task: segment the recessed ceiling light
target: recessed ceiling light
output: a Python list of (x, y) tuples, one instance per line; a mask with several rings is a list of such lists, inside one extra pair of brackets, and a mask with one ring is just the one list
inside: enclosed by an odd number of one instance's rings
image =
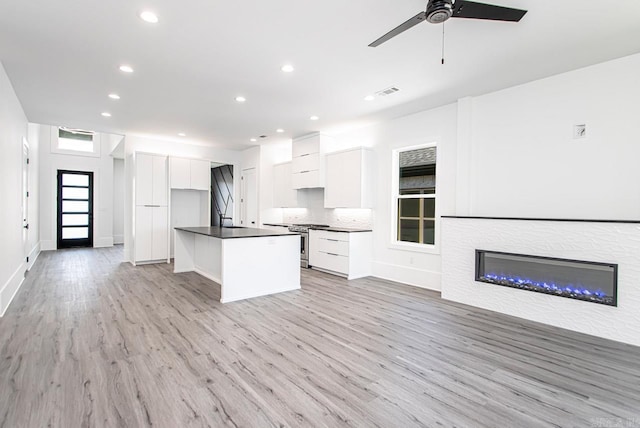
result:
[(146, 22), (151, 23), (156, 23), (158, 22), (158, 18), (156, 14), (150, 11), (144, 11), (140, 13), (139, 17)]
[(236, 101), (240, 103), (244, 103), (246, 100), (246, 98), (242, 96), (237, 96), (235, 99)]
[(120, 71), (127, 73), (132, 73), (134, 71), (132, 67), (128, 65), (122, 65), (119, 67)]
[(251, 138), (250, 140), (251, 142), (255, 142), (258, 140), (255, 138)]
[(186, 137), (186, 134), (181, 132), (182, 133), (178, 133), (178, 136), (182, 137)]
[(103, 112), (100, 114), (104, 117), (111, 117), (112, 115), (110, 113), (106, 112)]
[(294, 67), (293, 66), (289, 64), (286, 64), (281, 67), (281, 70), (286, 73), (290, 73), (294, 71)]
[(363, 99), (366, 101), (373, 101), (375, 98), (376, 97), (372, 95), (368, 95)]
[(115, 100), (119, 100), (120, 98), (121, 97), (117, 94), (114, 93), (110, 94), (109, 93), (108, 97)]
[(310, 120), (315, 121), (319, 120), (319, 117), (315, 115), (314, 115), (310, 117)]
[(275, 131), (278, 133), (283, 133), (284, 131), (284, 130), (280, 128)]

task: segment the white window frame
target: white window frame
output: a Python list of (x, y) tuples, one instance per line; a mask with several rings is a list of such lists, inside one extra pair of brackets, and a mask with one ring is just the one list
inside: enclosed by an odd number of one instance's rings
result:
[[(438, 143), (434, 140), (433, 142), (397, 148), (392, 150), (392, 167), (391, 174), (392, 192), (390, 202), (391, 209), (390, 224), (390, 237), (389, 248), (410, 251), (425, 253), (436, 254), (440, 253), (439, 233), (440, 221), (437, 184), (438, 182), (438, 173), (439, 169), (436, 167), (436, 193), (423, 195), (399, 195), (399, 161), (400, 153), (425, 148), (438, 147)], [(435, 209), (434, 244), (425, 244), (402, 241), (398, 240), (398, 199), (403, 199), (416, 198), (423, 199), (427, 197), (436, 199)]]
[(59, 148), (59, 126), (51, 126), (51, 153), (69, 155), (91, 157), (100, 157), (101, 151), (101, 139), (99, 133), (95, 133), (93, 137), (93, 152), (85, 151), (62, 149)]

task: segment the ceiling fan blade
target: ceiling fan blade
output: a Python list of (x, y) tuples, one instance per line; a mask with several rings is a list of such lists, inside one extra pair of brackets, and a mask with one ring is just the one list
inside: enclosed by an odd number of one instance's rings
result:
[(405, 31), (422, 22), (426, 20), (426, 12), (421, 12), (416, 15), (397, 27), (387, 33), (367, 46), (371, 47), (375, 47), (383, 43)]
[(465, 18), (489, 20), (503, 21), (518, 22), (528, 11), (517, 9), (493, 5), (463, 0), (457, 0), (454, 4), (453, 18)]

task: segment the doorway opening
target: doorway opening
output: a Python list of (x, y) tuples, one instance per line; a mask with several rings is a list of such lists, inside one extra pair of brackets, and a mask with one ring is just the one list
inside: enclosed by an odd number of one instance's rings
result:
[(57, 199), (58, 203), (57, 212), (57, 249), (80, 247), (93, 247), (93, 172), (58, 170), (57, 179), (58, 186)]
[(234, 180), (233, 165), (219, 165), (211, 168), (211, 213), (210, 226), (233, 226), (234, 199)]

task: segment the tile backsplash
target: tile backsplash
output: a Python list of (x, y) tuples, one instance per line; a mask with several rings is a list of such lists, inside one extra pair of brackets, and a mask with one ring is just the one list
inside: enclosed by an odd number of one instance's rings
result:
[(372, 210), (366, 209), (330, 209), (324, 208), (324, 193), (323, 189), (306, 189), (298, 191), (299, 204), (307, 208), (291, 208), (283, 209), (283, 223), (307, 223), (326, 224), (337, 227), (356, 228), (371, 229), (373, 220), (372, 217)]

